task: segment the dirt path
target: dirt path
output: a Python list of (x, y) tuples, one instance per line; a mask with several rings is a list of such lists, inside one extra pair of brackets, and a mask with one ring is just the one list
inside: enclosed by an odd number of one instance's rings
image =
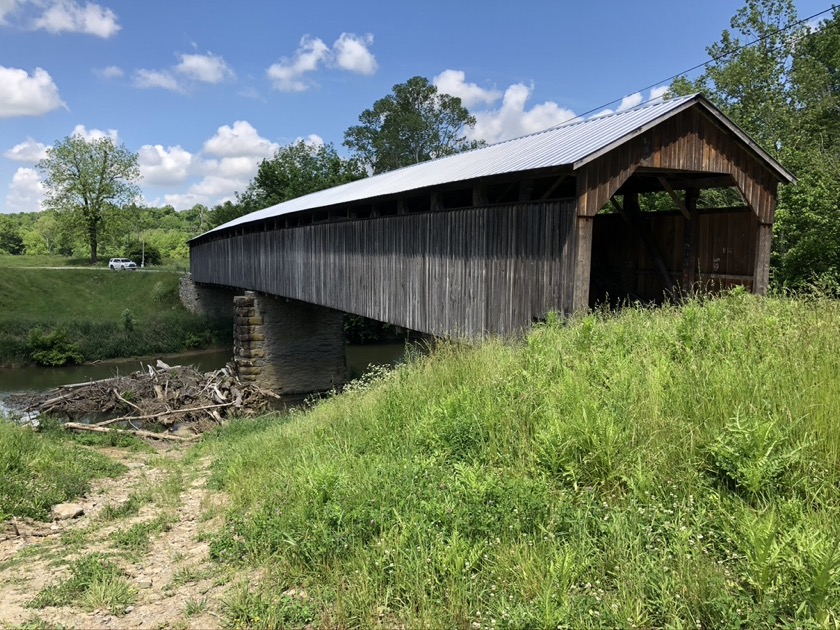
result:
[[(222, 626), (222, 601), (232, 585), (232, 574), (209, 560), (209, 545), (201, 535), (219, 528), (225, 497), (208, 489), (209, 462), (204, 459), (183, 464), (185, 448), (164, 446), (154, 453), (107, 449), (103, 452), (128, 466), (128, 472), (118, 479), (101, 481), (79, 503), (84, 509), (84, 515), (75, 519), (50, 523), (17, 521), (17, 530), (0, 531), (0, 627), (135, 628), (216, 628)], [(93, 558), (104, 558), (116, 565), (120, 574), (115, 580), (102, 582), (69, 604), (32, 607), (33, 599), (50, 587), (66, 583), (78, 561)]]

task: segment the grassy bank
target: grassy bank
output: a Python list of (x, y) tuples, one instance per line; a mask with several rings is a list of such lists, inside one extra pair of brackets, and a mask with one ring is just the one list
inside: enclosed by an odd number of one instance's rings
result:
[(281, 422), (237, 423), (206, 439), (198, 453), (216, 457), (215, 482), (232, 496), (226, 527), (212, 542), (212, 555), (225, 563), (264, 563), (268, 570), (261, 588), (244, 588), (226, 602), (230, 624), (252, 627), (320, 626), (487, 627), (729, 627), (837, 625), (840, 615), (840, 303), (770, 299), (738, 294), (723, 299), (652, 311), (636, 310), (540, 326), (520, 345), (447, 346), (382, 378)]
[(0, 364), (21, 364), (35, 361), (43, 363), (64, 358), (79, 361), (177, 352), (189, 348), (203, 347), (229, 340), (229, 322), (214, 322), (189, 314), (178, 300), (178, 274), (171, 272), (112, 272), (95, 269), (41, 269), (0, 267)]
[(91, 479), (105, 476), (112, 477), (124, 472), (126, 468), (103, 455), (83, 447), (73, 437), (56, 428), (36, 433), (28, 428), (17, 426), (0, 417), (0, 523), (13, 516), (48, 520), (52, 505), (71, 500), (88, 492)]

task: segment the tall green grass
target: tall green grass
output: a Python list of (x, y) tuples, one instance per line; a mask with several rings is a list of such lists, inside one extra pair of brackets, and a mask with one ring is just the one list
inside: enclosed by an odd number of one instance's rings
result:
[[(264, 563), (269, 569), (262, 588), (243, 591), (227, 603), (231, 623), (259, 627), (310, 623), (341, 626), (470, 627), (728, 627), (837, 625), (840, 613), (840, 303), (820, 300), (764, 299), (739, 292), (721, 299), (653, 310), (633, 309), (539, 326), (520, 345), (493, 341), (476, 346), (446, 345), (388, 375), (282, 421), (240, 422), (205, 440), (202, 449), (217, 456), (214, 480), (233, 496), (225, 527), (212, 542), (212, 555), (222, 562)], [(297, 601), (277, 594), (291, 588), (307, 593), (305, 616), (290, 620), (288, 612)]]
[(102, 270), (0, 268), (0, 365), (21, 364), (41, 359), (42, 346), (61, 346), (60, 352), (89, 360), (167, 353), (229, 341), (231, 327), (229, 321), (213, 321), (188, 313), (179, 302), (178, 293), (179, 274), (171, 272), (113, 272)]
[(91, 480), (103, 476), (114, 477), (127, 469), (101, 454), (77, 444), (59, 428), (49, 425), (49, 429), (38, 434), (26, 427), (18, 426), (0, 417), (0, 522), (14, 516), (48, 520), (52, 506), (75, 498), (89, 491)]

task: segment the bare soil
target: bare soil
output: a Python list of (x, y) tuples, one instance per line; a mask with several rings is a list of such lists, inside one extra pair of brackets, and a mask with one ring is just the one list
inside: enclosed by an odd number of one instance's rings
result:
[[(234, 586), (233, 574), (209, 560), (209, 544), (200, 540), (202, 533), (218, 530), (225, 505), (225, 496), (208, 489), (209, 461), (181, 462), (186, 450), (183, 446), (162, 445), (154, 453), (112, 449), (99, 449), (130, 469), (122, 477), (98, 482), (90, 494), (78, 501), (84, 508), (84, 515), (72, 520), (43, 523), (18, 519), (14, 524), (0, 525), (0, 627), (34, 626), (80, 628), (216, 628), (222, 626), (222, 602), (228, 590)], [(41, 590), (68, 577), (70, 563), (93, 553), (106, 554), (125, 571), (129, 585), (136, 591), (136, 602), (114, 614), (108, 610), (87, 610), (80, 605), (36, 609), (26, 606)], [(168, 519), (169, 530), (151, 535), (148, 551), (132, 554), (114, 543), (113, 532), (124, 532), (138, 523), (148, 523), (160, 517)], [(136, 515), (113, 518), (105, 506), (117, 507), (126, 503), (132, 495), (143, 496), (145, 502)], [(241, 583), (243, 576), (240, 570), (236, 582)]]

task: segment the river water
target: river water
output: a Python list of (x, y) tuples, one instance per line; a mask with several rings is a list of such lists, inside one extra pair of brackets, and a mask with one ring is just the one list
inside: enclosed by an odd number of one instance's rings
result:
[[(105, 361), (94, 364), (56, 368), (36, 367), (0, 368), (0, 414), (7, 410), (2, 401), (9, 395), (15, 393), (42, 391), (63, 385), (107, 378), (120, 375), (126, 375), (141, 369), (141, 361), (134, 359), (129, 360)], [(349, 378), (358, 378), (372, 365), (392, 365), (400, 362), (405, 355), (406, 348), (403, 343), (388, 343), (372, 345), (348, 345), (346, 351)], [(217, 350), (185, 353), (163, 357), (164, 361), (171, 365), (193, 365), (203, 372), (219, 369), (232, 359), (232, 349)]]

